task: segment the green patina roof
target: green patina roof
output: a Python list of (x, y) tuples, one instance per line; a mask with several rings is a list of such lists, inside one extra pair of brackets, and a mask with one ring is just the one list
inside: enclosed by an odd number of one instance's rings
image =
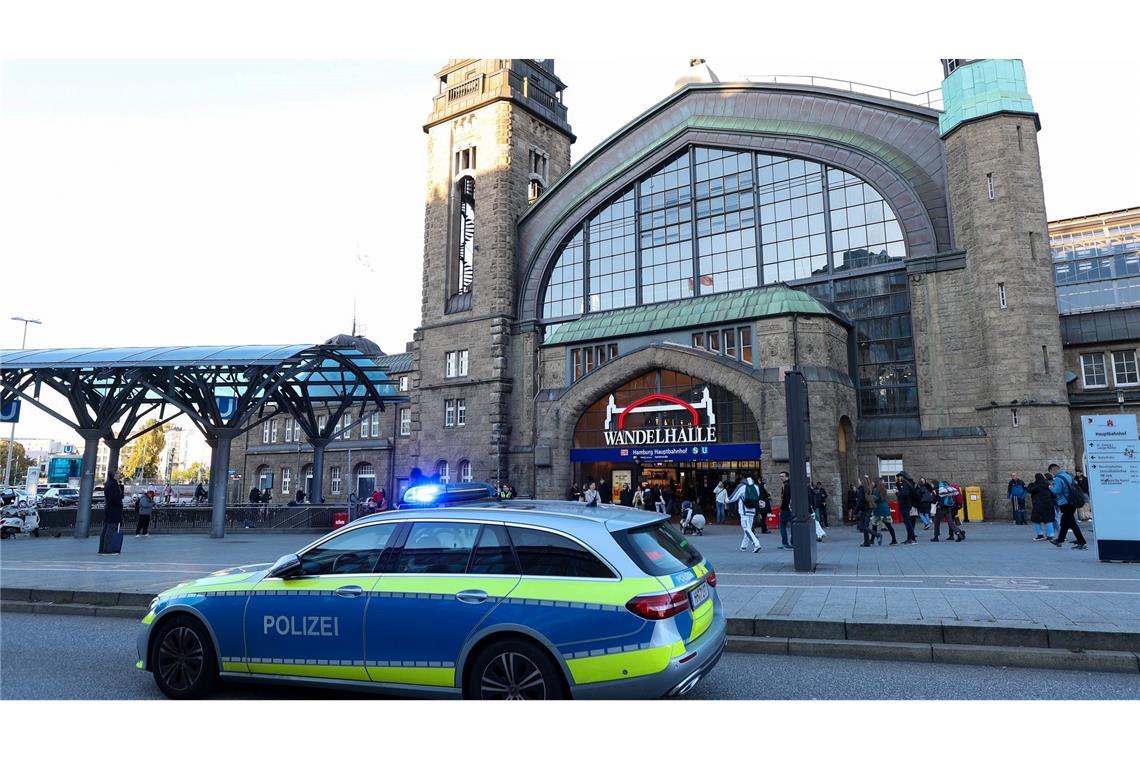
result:
[(792, 313), (826, 315), (844, 321), (820, 301), (804, 292), (793, 290), (784, 285), (772, 285), (765, 287), (644, 306), (592, 313), (572, 322), (559, 325), (544, 345), (548, 346), (593, 341), (638, 334), (669, 331), (697, 326), (778, 316)]
[(943, 81), (942, 87), (944, 111), (940, 116), (940, 133), (944, 137), (961, 123), (987, 115), (1006, 111), (1034, 113), (1033, 105), (1027, 89), (1024, 67), (1020, 60), (1002, 59), (983, 59), (958, 68)]

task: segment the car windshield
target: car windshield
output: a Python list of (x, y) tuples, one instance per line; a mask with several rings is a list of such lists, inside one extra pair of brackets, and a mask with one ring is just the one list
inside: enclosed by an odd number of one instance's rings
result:
[(77, 489), (59, 489), (59, 495), (64, 496), (74, 496), (79, 494)]
[(667, 522), (663, 521), (614, 533), (614, 537), (634, 562), (646, 573), (656, 576), (667, 575), (682, 571), (694, 566), (702, 560), (702, 555), (692, 544)]

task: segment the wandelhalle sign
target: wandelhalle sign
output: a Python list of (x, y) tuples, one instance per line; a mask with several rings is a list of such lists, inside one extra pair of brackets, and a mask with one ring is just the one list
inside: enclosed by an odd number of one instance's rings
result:
[[(693, 403), (662, 394), (653, 394), (637, 400), (625, 407), (616, 407), (614, 396), (610, 394), (603, 434), (607, 448), (571, 449), (571, 460), (579, 462), (628, 461), (656, 462), (673, 461), (759, 459), (761, 455), (760, 443), (719, 444), (717, 434), (716, 417), (709, 389), (705, 387), (700, 401)], [(657, 414), (679, 412), (680, 424), (638, 428), (635, 422), (642, 414)]]

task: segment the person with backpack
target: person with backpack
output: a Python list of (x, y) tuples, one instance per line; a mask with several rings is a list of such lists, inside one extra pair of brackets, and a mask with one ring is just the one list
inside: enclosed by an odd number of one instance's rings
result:
[(1022, 525), (1026, 524), (1025, 511), (1025, 498), (1027, 493), (1026, 484), (1018, 477), (1016, 473), (1011, 473), (1011, 478), (1007, 485), (1007, 495), (1016, 525)]
[(939, 536), (942, 519), (946, 520), (948, 527), (948, 540), (960, 542), (965, 539), (965, 532), (961, 529), (957, 519), (958, 502), (959, 492), (947, 481), (938, 481), (936, 495), (938, 499), (938, 506), (934, 522), (934, 528), (935, 534), (931, 541), (936, 542), (940, 540)]
[(1033, 540), (1038, 542), (1047, 540), (1053, 542), (1055, 534), (1053, 521), (1055, 510), (1055, 498), (1050, 488), (1050, 484), (1045, 475), (1038, 473), (1034, 476), (1033, 482), (1028, 485), (1027, 490), (1031, 498), (1031, 506), (1030, 519), (1034, 527), (1036, 536)]
[(931, 528), (933, 515), (937, 512), (935, 504), (937, 500), (934, 486), (926, 478), (922, 478), (918, 485), (919, 500), (920, 502), (919, 515), (924, 525), (923, 529), (928, 530)]
[(758, 511), (761, 505), (761, 492), (760, 488), (751, 477), (745, 477), (740, 483), (728, 500), (739, 504), (740, 524), (744, 535), (741, 542), (740, 551), (746, 551), (751, 543), (753, 553), (761, 551), (761, 545), (753, 530), (753, 525)]
[(905, 471), (899, 471), (897, 478), (896, 494), (900, 512), (907, 535), (904, 545), (913, 545), (917, 543), (915, 528), (915, 520), (919, 513), (920, 503), (915, 483)]
[(1057, 463), (1049, 465), (1049, 472), (1053, 477), (1053, 484), (1050, 490), (1056, 497), (1060, 514), (1057, 540), (1052, 542), (1058, 547), (1062, 546), (1069, 530), (1073, 531), (1076, 543), (1073, 549), (1087, 550), (1087, 543), (1075, 518), (1076, 511), (1086, 503), (1086, 498), (1083, 491), (1074, 482), (1072, 476), (1061, 468)]

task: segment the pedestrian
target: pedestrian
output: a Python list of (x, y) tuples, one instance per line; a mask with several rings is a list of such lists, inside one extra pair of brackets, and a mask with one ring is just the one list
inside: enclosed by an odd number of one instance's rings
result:
[(824, 528), (830, 527), (827, 508), (828, 494), (822, 483), (818, 480), (815, 485), (814, 494), (814, 500), (817, 514), (816, 518)]
[(382, 488), (377, 491), (378, 498), (376, 501), (376, 511), (386, 511), (391, 507), (386, 497), (386, 490)]
[(887, 491), (884, 481), (878, 477), (874, 482), (872, 490), (872, 498), (874, 502), (872, 518), (872, 529), (879, 546), (882, 542), (882, 536), (880, 530), (884, 525), (891, 537), (890, 545), (898, 545), (896, 534), (893, 527), (891, 513), (887, 496)]
[(123, 489), (121, 483), (122, 471), (114, 471), (107, 479), (104, 484), (104, 523), (100, 538), (98, 554), (103, 555), (108, 554), (119, 553), (120, 549), (111, 552), (111, 537), (113, 533), (119, 532), (122, 520), (123, 504)]
[(858, 510), (858, 495), (856, 485), (852, 484), (850, 487), (845, 500), (844, 520), (848, 523), (855, 523)]
[(768, 534), (770, 531), (768, 527), (769, 520), (772, 510), (772, 498), (767, 488), (764, 478), (761, 476), (756, 480), (756, 484), (760, 492), (760, 506), (757, 512), (762, 534)]
[(947, 540), (961, 542), (965, 537), (965, 532), (961, 530), (956, 515), (958, 508), (958, 491), (948, 482), (943, 480), (937, 482), (937, 491), (938, 505), (934, 522), (934, 537), (930, 540), (934, 542), (939, 541), (941, 523), (944, 518), (948, 526)]
[(581, 500), (581, 490), (577, 483), (573, 483), (570, 487), (568, 494), (568, 500), (577, 502)]
[(727, 485), (723, 479), (718, 482), (714, 489), (714, 495), (716, 507), (716, 524), (722, 524), (725, 522), (725, 518), (728, 502), (728, 494)]
[(1022, 525), (1026, 524), (1025, 510), (1026, 484), (1019, 478), (1015, 472), (1011, 472), (1011, 477), (1007, 485), (1007, 497), (1009, 500), (1016, 525)]
[(1044, 474), (1036, 473), (1033, 482), (1026, 487), (1031, 499), (1031, 507), (1030, 518), (1035, 530), (1034, 541), (1053, 541), (1055, 536), (1054, 526), (1055, 498), (1050, 488), (1050, 484)]
[(145, 491), (140, 497), (138, 504), (138, 519), (136, 527), (135, 537), (144, 536), (149, 536), (149, 527), (153, 510), (155, 506), (155, 491), (153, 489)]
[(633, 489), (631, 505), (634, 509), (645, 509), (643, 488), (640, 484), (637, 489)]
[(431, 478), (425, 475), (420, 467), (413, 467), (410, 472), (409, 477), (409, 488), (421, 485), (426, 485), (433, 482)]
[(667, 503), (663, 489), (655, 489), (654, 505), (657, 512), (663, 514), (668, 514), (667, 509)]
[(1086, 497), (1085, 504), (1077, 510), (1076, 515), (1078, 521), (1089, 521), (1092, 519), (1091, 506), (1091, 493), (1088, 479), (1080, 469), (1076, 469), (1074, 473), (1074, 483), (1082, 492)]
[(864, 479), (859, 479), (857, 488), (855, 490), (855, 515), (858, 529), (863, 534), (863, 542), (860, 547), (869, 547), (873, 545), (875, 534), (872, 528), (871, 519), (873, 512), (873, 508), (870, 501)]
[(295, 497), (296, 504), (301, 505), (305, 502), (305, 491), (299, 488), (296, 492)]
[(780, 474), (781, 486), (781, 500), (779, 514), (779, 530), (781, 538), (781, 549), (792, 549), (791, 527), (793, 520), (791, 497), (790, 474), (783, 470)]
[(174, 490), (171, 484), (167, 483), (164, 490), (164, 503), (169, 504), (173, 501), (174, 495)]
[(203, 483), (199, 482), (196, 487), (193, 500), (195, 505), (201, 504), (206, 499), (208, 495)]
[(1052, 492), (1057, 498), (1058, 508), (1060, 512), (1059, 526), (1057, 538), (1053, 543), (1058, 547), (1062, 546), (1068, 531), (1072, 529), (1075, 539), (1074, 549), (1087, 550), (1087, 543), (1075, 518), (1076, 510), (1083, 505), (1083, 499), (1077, 496), (1078, 492), (1071, 476), (1056, 464), (1050, 464), (1049, 471), (1053, 476)]
[(596, 507), (600, 505), (601, 501), (600, 495), (593, 480), (587, 482), (585, 491), (583, 493), (582, 500), (587, 506)]
[(250, 504), (256, 504), (260, 503), (261, 499), (261, 493), (259, 489), (255, 486), (251, 488), (248, 496), (248, 500)]
[(936, 512), (936, 502), (937, 500), (933, 484), (925, 478), (921, 478), (918, 486), (919, 498), (921, 506), (919, 511), (919, 515), (924, 525), (923, 530), (929, 530), (932, 525), (932, 520)]
[(907, 535), (904, 545), (913, 545), (917, 543), (915, 528), (915, 521), (919, 513), (920, 502), (916, 485), (913, 479), (904, 471), (900, 471), (897, 476), (896, 495), (900, 513)]
[(743, 535), (739, 551), (747, 551), (751, 544), (753, 553), (761, 551), (761, 545), (753, 530), (753, 526), (761, 501), (761, 492), (759, 487), (750, 476), (746, 476), (735, 489), (728, 501), (737, 502)]

